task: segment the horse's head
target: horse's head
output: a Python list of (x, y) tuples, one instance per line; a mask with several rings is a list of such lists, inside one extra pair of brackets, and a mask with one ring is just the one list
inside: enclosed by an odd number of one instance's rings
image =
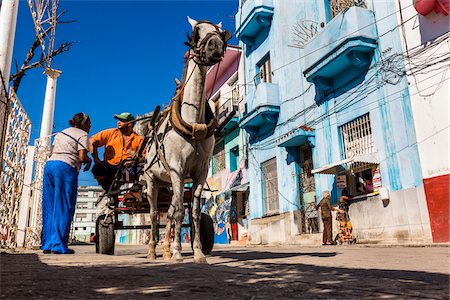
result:
[(192, 27), (192, 34), (188, 36), (189, 40), (186, 44), (193, 50), (193, 57), (197, 64), (209, 66), (213, 65), (221, 61), (224, 55), (228, 41), (231, 37), (231, 33), (229, 31), (221, 29), (222, 23), (216, 24), (206, 21), (196, 21), (188, 17), (188, 20)]

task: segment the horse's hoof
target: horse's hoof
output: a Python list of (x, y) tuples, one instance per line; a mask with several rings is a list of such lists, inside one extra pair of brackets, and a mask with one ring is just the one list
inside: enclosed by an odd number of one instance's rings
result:
[(175, 258), (173, 255), (172, 258), (171, 257), (170, 262), (175, 263), (183, 262), (183, 258), (179, 257), (180, 258)]
[(207, 261), (205, 256), (201, 256), (203, 257), (194, 257), (194, 263), (201, 264), (207, 264)]
[(171, 254), (169, 253), (164, 253), (163, 255), (163, 259), (166, 260), (170, 260), (171, 258)]
[(156, 254), (148, 254), (147, 257), (149, 260), (156, 260)]
[(180, 253), (176, 252), (178, 253), (174, 253), (171, 259), (172, 262), (182, 262), (183, 260), (183, 258)]

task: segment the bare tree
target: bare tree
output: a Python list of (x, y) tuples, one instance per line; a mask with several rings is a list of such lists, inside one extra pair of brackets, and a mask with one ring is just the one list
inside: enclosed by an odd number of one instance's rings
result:
[[(37, 32), (35, 39), (27, 53), (25, 60), (19, 68), (17, 61), (15, 59), (15, 64), (16, 72), (10, 76), (10, 81), (12, 81), (14, 90), (17, 92), (20, 84), (27, 71), (34, 68), (38, 67), (45, 68), (50, 67), (49, 65), (53, 58), (62, 53), (70, 50), (70, 49), (74, 42), (65, 42), (59, 45), (57, 49), (53, 49), (46, 53), (45, 46), (42, 46), (45, 37), (49, 37), (50, 32), (54, 29), (55, 24), (65, 24), (75, 22), (73, 21), (59, 21), (59, 18), (66, 12), (63, 12), (56, 17), (56, 21), (53, 26), (46, 27), (42, 32)], [(36, 51), (41, 45), (41, 52), (38, 59), (34, 59), (36, 55)]]

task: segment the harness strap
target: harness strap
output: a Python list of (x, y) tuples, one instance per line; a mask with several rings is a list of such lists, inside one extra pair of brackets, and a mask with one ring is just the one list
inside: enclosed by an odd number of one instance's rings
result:
[[(210, 121), (206, 124), (197, 123), (196, 122), (194, 126), (190, 124), (183, 120), (180, 113), (181, 109), (181, 101), (182, 93), (174, 99), (170, 115), (170, 120), (173, 127), (178, 133), (188, 139), (197, 140), (203, 140), (208, 138), (212, 136), (217, 125), (217, 121), (213, 114), (211, 109), (207, 103), (205, 103), (205, 119)], [(204, 125), (206, 125), (206, 129), (200, 129), (205, 131), (205, 133), (198, 134), (198, 129)]]

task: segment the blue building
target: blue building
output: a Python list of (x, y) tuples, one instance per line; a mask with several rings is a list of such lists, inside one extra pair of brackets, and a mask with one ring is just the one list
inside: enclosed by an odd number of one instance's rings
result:
[(397, 17), (395, 1), (366, 1), (328, 0), (309, 1), (289, 0), (241, 0), (236, 19), (236, 33), (243, 49), (243, 61), (245, 73), (245, 109), (240, 119), (240, 127), (249, 133), (248, 174), (250, 185), (249, 243), (284, 243), (312, 241), (319, 244), (321, 227), (320, 217), (314, 207), (325, 190), (331, 191), (331, 204), (336, 205), (344, 188), (355, 197), (349, 211), (357, 240), (364, 242), (431, 242), (430, 224), (423, 185), (407, 80), (405, 74), (399, 21)]

